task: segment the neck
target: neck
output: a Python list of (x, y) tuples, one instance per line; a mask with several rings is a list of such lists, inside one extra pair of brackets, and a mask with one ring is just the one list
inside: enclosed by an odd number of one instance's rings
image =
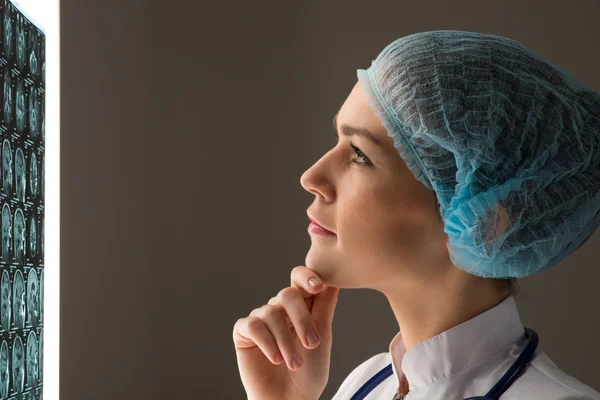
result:
[(485, 279), (464, 273), (457, 273), (452, 279), (447, 278), (442, 282), (436, 284), (416, 285), (411, 288), (406, 288), (384, 291), (401, 330), (405, 351), (426, 340), (479, 315), (500, 303), (511, 294), (508, 290), (500, 286), (498, 279)]

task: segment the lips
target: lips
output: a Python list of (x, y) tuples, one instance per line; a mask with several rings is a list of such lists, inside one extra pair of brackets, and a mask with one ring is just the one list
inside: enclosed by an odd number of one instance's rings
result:
[(319, 226), (323, 229), (327, 231), (333, 233), (331, 234), (335, 234), (336, 233), (324, 226), (317, 220), (311, 215), (310, 215), (307, 210), (307, 213), (309, 220), (313, 222), (315, 224)]

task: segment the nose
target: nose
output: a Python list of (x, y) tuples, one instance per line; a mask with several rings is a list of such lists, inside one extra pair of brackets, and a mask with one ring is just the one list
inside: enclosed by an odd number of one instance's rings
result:
[(326, 199), (331, 199), (333, 195), (333, 187), (331, 183), (332, 180), (329, 174), (331, 172), (326, 165), (330, 152), (328, 152), (317, 161), (301, 175), (300, 182), (303, 188), (307, 191), (313, 194), (318, 195)]
[(326, 185), (322, 176), (317, 175), (318, 172), (315, 171), (314, 167), (312, 167), (303, 173), (301, 177), (301, 184), (305, 190), (317, 196), (319, 195), (324, 198), (328, 197), (326, 193), (327, 192)]

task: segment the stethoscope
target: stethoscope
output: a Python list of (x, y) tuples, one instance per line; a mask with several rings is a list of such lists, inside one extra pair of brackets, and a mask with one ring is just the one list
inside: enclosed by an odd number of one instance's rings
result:
[[(531, 360), (539, 342), (539, 335), (532, 329), (524, 327), (525, 333), (527, 339), (527, 343), (525, 348), (509, 369), (485, 396), (481, 396), (471, 397), (463, 400), (498, 400), (501, 394), (505, 392), (510, 386), (521, 374), (524, 369)], [(392, 364), (390, 363), (372, 377), (354, 394), (350, 400), (362, 400), (384, 380), (393, 374)]]

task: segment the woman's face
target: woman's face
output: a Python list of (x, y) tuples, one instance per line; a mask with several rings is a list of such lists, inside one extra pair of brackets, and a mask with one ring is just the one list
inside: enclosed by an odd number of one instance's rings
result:
[[(366, 288), (383, 289), (390, 287), (399, 288), (422, 284), (424, 280), (431, 284), (434, 277), (440, 278), (442, 268), (447, 268), (450, 261), (446, 245), (447, 239), (439, 213), (435, 192), (423, 185), (406, 165), (381, 122), (368, 104), (358, 80), (336, 117), (339, 142), (301, 176), (301, 185), (316, 197), (308, 212), (338, 236), (325, 236), (309, 233), (312, 244), (305, 261), (306, 266), (319, 274), (327, 285), (346, 288)], [(343, 125), (369, 130), (382, 145), (376, 145), (366, 138), (358, 135), (347, 136), (343, 134)], [(362, 154), (357, 154), (352, 146), (357, 147)], [(366, 164), (354, 164), (352, 160)]]

